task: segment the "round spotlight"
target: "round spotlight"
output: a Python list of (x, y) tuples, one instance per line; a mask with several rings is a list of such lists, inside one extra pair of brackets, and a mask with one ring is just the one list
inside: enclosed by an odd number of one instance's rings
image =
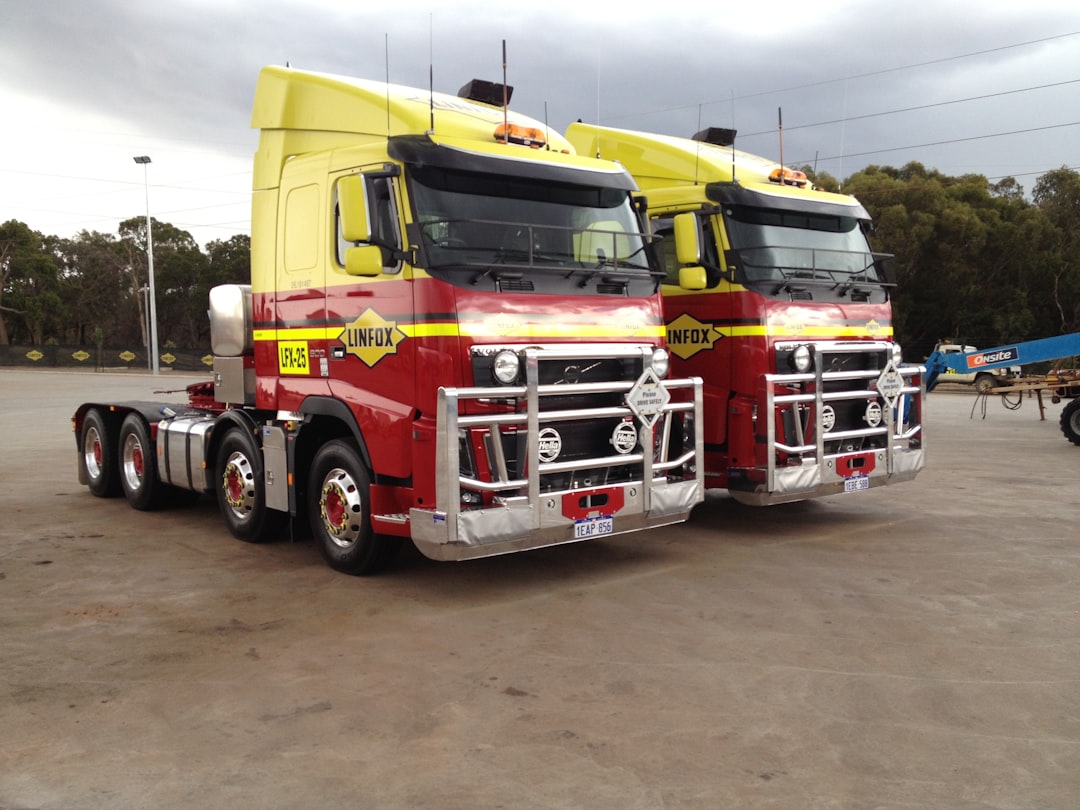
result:
[(883, 417), (883, 413), (881, 405), (877, 402), (870, 402), (867, 406), (864, 415), (864, 421), (872, 428), (876, 428), (881, 424)]
[(822, 428), (825, 433), (829, 432), (835, 427), (836, 421), (836, 414), (834, 408), (830, 405), (825, 405), (822, 410)]
[(799, 373), (805, 373), (810, 370), (812, 363), (812, 353), (809, 347), (804, 344), (795, 348), (790, 357), (791, 364), (794, 370)]
[(669, 371), (670, 367), (670, 358), (666, 349), (662, 348), (658, 348), (653, 351), (651, 362), (651, 366), (652, 370), (657, 377), (661, 379), (665, 378)]
[(502, 350), (494, 356), (492, 366), (492, 372), (494, 377), (497, 382), (503, 385), (511, 385), (517, 380), (520, 370), (520, 360), (518, 356), (515, 352), (508, 350)]
[(902, 349), (900, 344), (895, 342), (891, 344), (891, 355), (892, 363), (898, 368), (902, 363)]

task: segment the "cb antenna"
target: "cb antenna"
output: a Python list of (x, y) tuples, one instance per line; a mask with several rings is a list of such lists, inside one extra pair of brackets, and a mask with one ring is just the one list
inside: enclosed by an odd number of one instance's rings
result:
[[(700, 140), (697, 144), (695, 151), (695, 159), (694, 184), (697, 185), (699, 181), (700, 157), (702, 147)], [(698, 123), (696, 131), (701, 133), (702, 129), (702, 106), (699, 102), (698, 109)]]
[(783, 136), (782, 113), (782, 108), (778, 107), (778, 123), (779, 145), (780, 154), (779, 152), (781, 184), (783, 185), (784, 171), (785, 166), (784, 162), (783, 147)]
[[(733, 136), (731, 140), (731, 178), (733, 183), (737, 182), (736, 173), (736, 163), (735, 140)], [(736, 132), (735, 100), (734, 91), (732, 87), (731, 92), (731, 123), (732, 131)]]
[(601, 156), (601, 137), (600, 128), (601, 120), (600, 115), (601, 93), (601, 71), (600, 58), (598, 54), (597, 58), (596, 79), (596, 130), (597, 132), (595, 157), (599, 159)]
[(435, 128), (434, 115), (434, 111), (433, 66), (433, 15), (429, 13), (429, 104), (430, 126), (430, 133), (434, 133)]
[(506, 40), (502, 39), (502, 46), (503, 94), (504, 128), (507, 143), (510, 143), (510, 133), (508, 121), (508, 105), (507, 74), (507, 57)]
[[(593, 157), (600, 158), (600, 58), (598, 53), (596, 56), (596, 152)], [(579, 117), (578, 121), (582, 121)]]
[(390, 80), (389, 57), (389, 47), (388, 32), (384, 36), (385, 71), (386, 81), (386, 120), (387, 136), (391, 136), (390, 99)]

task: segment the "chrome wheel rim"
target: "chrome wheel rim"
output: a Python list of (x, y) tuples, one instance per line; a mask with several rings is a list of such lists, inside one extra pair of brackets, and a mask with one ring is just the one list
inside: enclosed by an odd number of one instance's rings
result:
[(320, 493), (319, 505), (321, 518), (329, 539), (340, 549), (350, 549), (356, 544), (362, 533), (363, 510), (360, 489), (353, 477), (343, 468), (334, 468), (326, 474)]
[(100, 479), (103, 473), (103, 452), (101, 436), (96, 427), (92, 426), (85, 431), (83, 446), (84, 463), (87, 474), (91, 479)]
[(125, 438), (122, 449), (122, 463), (121, 468), (123, 477), (129, 491), (136, 491), (141, 487), (145, 471), (145, 460), (143, 448), (139, 439), (135, 434), (129, 433)]
[(255, 481), (253, 469), (250, 461), (244, 453), (235, 450), (228, 458), (224, 467), (222, 479), (222, 487), (226, 504), (230, 510), (237, 519), (243, 519), (251, 514), (256, 503)]

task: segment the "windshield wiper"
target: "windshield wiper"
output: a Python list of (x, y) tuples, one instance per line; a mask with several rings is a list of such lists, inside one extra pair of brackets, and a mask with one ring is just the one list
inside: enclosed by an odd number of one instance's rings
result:
[(512, 270), (505, 268), (501, 268), (489, 264), (486, 268), (473, 277), (470, 283), (474, 286), (478, 284), (487, 277), (492, 276), (498, 281), (518, 279), (523, 278), (523, 272), (516, 270)]
[(871, 279), (868, 274), (869, 270), (877, 267), (877, 259), (871, 258), (870, 262), (866, 264), (858, 271), (851, 274), (845, 279), (837, 283), (834, 287), (840, 296), (846, 296), (855, 288), (864, 288), (868, 287), (877, 288), (895, 286), (882, 279)]
[(608, 259), (603, 248), (597, 248), (597, 261), (595, 265), (571, 269), (564, 277), (568, 279), (582, 272), (588, 273), (579, 286), (584, 287), (589, 281), (599, 277), (603, 279), (631, 279), (640, 276), (643, 272), (653, 277), (663, 277), (665, 272), (653, 269), (647, 265), (634, 264), (626, 261), (644, 250), (645, 245), (627, 256)]

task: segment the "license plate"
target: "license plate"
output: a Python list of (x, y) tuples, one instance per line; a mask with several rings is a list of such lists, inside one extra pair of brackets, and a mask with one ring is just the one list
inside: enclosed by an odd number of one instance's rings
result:
[(613, 518), (609, 516), (598, 517), (576, 521), (574, 525), (574, 535), (575, 539), (582, 539), (611, 534), (613, 531)]
[(869, 476), (854, 476), (844, 480), (844, 492), (853, 492), (869, 489)]

